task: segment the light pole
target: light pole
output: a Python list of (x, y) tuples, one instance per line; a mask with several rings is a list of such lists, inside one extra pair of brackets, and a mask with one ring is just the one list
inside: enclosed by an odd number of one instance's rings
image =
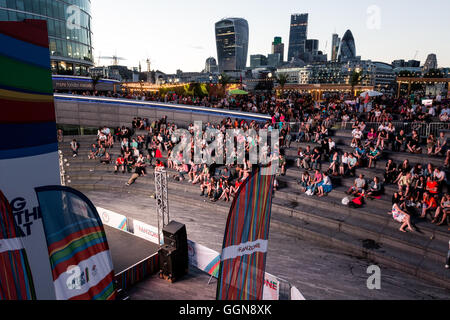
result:
[(208, 91), (208, 95), (209, 103), (211, 102), (211, 95), (212, 85), (213, 87), (212, 82), (213, 78), (211, 74), (209, 77), (210, 86)]
[(273, 85), (273, 75), (270, 71), (268, 74), (269, 83), (269, 87), (268, 89), (266, 85), (267, 91), (270, 91), (268, 90), (272, 91)]

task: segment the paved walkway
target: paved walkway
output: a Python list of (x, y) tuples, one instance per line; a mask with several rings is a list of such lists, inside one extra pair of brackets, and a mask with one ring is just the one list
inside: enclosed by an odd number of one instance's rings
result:
[[(366, 260), (343, 254), (315, 243), (271, 230), (267, 260), (266, 271), (288, 281), (299, 289), (307, 299), (450, 299), (450, 291), (438, 287), (392, 269), (381, 266), (381, 290), (369, 290), (366, 286), (366, 281), (369, 275), (365, 272), (371, 263)], [(169, 205), (170, 213), (170, 219), (186, 224), (188, 238), (217, 251), (221, 249), (226, 220), (226, 214), (214, 212), (205, 212), (200, 203), (196, 206), (171, 201)], [(215, 294), (216, 280), (208, 285), (209, 276), (194, 270), (191, 276), (184, 281), (169, 286), (162, 280), (153, 277), (135, 287), (130, 293), (131, 299), (214, 299)], [(85, 192), (95, 205), (109, 209), (152, 225), (156, 225), (155, 201), (150, 195), (153, 190), (149, 190), (149, 197), (144, 197), (132, 193), (132, 185), (128, 194), (115, 193), (107, 194), (103, 192), (93, 191)]]

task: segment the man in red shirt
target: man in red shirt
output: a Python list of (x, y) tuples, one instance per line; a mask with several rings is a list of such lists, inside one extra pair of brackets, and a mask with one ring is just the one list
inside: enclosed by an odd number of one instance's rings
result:
[(431, 211), (436, 209), (437, 208), (437, 204), (435, 198), (432, 196), (430, 196), (429, 192), (425, 192), (423, 196), (423, 202), (422, 213), (421, 218), (425, 218), (428, 213), (430, 213), (431, 215)]
[(431, 194), (434, 195), (438, 193), (438, 189), (439, 185), (438, 181), (437, 181), (433, 178), (429, 177), (427, 180), (426, 186), (426, 190)]
[(116, 175), (120, 166), (122, 169), (122, 173), (125, 173), (125, 164), (124, 166), (125, 161), (124, 157), (121, 155), (119, 155), (116, 160), (115, 165), (115, 170), (114, 172)]

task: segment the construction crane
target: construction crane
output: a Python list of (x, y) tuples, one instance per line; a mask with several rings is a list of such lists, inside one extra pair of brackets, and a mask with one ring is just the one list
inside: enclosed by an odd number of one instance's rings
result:
[(107, 59), (111, 60), (112, 65), (117, 66), (119, 61), (124, 60), (128, 60), (125, 58), (119, 57), (115, 55), (111, 56), (100, 56), (98, 57), (99, 61), (101, 59)]
[(151, 72), (151, 62), (149, 58), (148, 57), (146, 61), (147, 67), (147, 72)]
[(415, 53), (413, 60), (416, 60), (417, 56), (419, 52), (419, 51), (418, 49)]

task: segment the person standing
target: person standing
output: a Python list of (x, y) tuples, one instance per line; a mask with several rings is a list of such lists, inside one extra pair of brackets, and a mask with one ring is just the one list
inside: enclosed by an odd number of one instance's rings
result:
[(78, 152), (80, 145), (77, 141), (76, 139), (73, 139), (71, 143), (70, 144), (71, 149), (73, 154), (73, 157), (77, 157), (78, 156)]

